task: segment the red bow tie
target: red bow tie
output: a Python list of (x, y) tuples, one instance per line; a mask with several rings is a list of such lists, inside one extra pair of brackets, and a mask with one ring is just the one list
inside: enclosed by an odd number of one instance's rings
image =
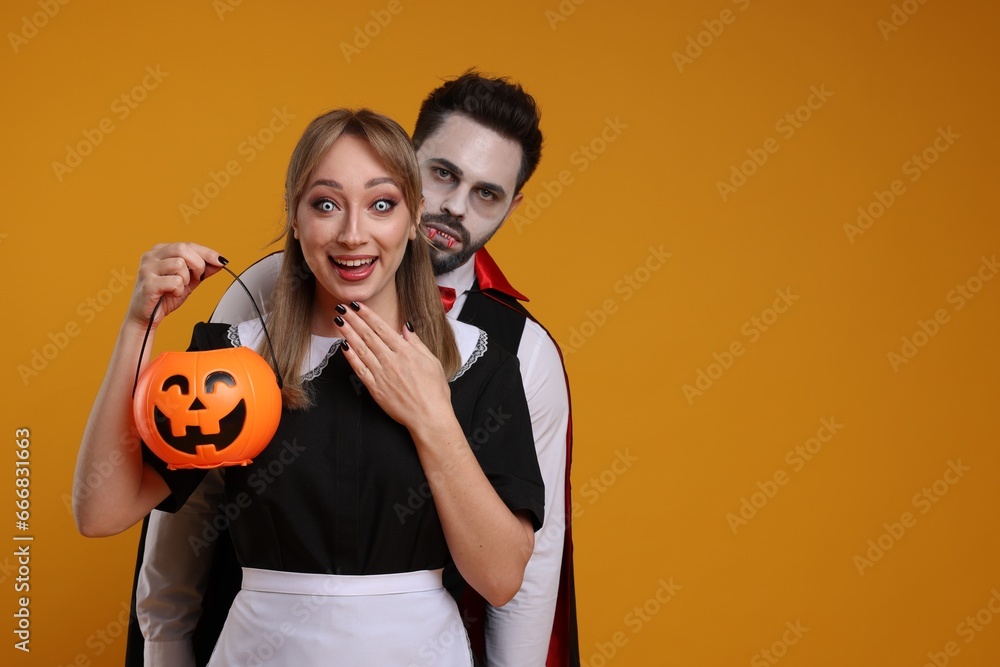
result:
[(446, 313), (450, 311), (454, 305), (457, 295), (455, 289), (448, 287), (438, 286), (438, 288), (444, 309)]

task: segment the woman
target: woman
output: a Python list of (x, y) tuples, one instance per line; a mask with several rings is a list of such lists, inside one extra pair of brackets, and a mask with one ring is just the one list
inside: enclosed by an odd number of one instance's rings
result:
[[(542, 491), (516, 359), (489, 345), (482, 331), (445, 319), (432, 277), (424, 238), (417, 229), (421, 204), (419, 170), (406, 134), (395, 122), (372, 112), (338, 110), (312, 121), (293, 153), (286, 181), (287, 216), (284, 261), (268, 323), (284, 381), (282, 421), (271, 444), (249, 466), (226, 469), (226, 494), (244, 509), (230, 527), (245, 579), (211, 661), (221, 665), (266, 662), (285, 664), (471, 664), (455, 601), (441, 588), (441, 570), (452, 558), (462, 576), (493, 605), (502, 605), (517, 593), (543, 511)], [(76, 484), (83, 486), (82, 472), (111, 457), (127, 457), (108, 482), (86, 494), (74, 493), (77, 526), (85, 536), (110, 535), (127, 529), (155, 507), (170, 509), (180, 506), (202, 478), (202, 471), (171, 471), (148, 453), (129, 451), (121, 434), (134, 431), (130, 401), (134, 368), (148, 319), (162, 295), (161, 318), (179, 307), (201, 281), (219, 271), (226, 261), (211, 249), (192, 244), (160, 245), (142, 256), (135, 291), (80, 447)], [(234, 325), (196, 325), (192, 350), (244, 345), (264, 349), (259, 321)], [(473, 450), (467, 438), (490, 421), (491, 437)]]

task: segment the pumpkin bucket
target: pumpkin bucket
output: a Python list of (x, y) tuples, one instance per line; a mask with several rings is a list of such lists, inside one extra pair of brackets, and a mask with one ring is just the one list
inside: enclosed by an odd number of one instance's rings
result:
[[(249, 464), (269, 443), (277, 429), (281, 415), (281, 377), (261, 356), (249, 348), (240, 347), (194, 352), (163, 352), (137, 377), (133, 393), (133, 413), (135, 425), (142, 439), (152, 452), (166, 463), (169, 469), (206, 468)], [(158, 306), (158, 302), (150, 317), (147, 338)], [(263, 325), (263, 318), (254, 300), (254, 306)], [(264, 331), (270, 348), (270, 340), (265, 327)], [(242, 284), (239, 277), (224, 266)]]

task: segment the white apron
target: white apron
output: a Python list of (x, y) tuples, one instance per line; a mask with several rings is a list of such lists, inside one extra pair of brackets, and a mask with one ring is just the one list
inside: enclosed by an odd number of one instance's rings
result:
[(367, 667), (470, 667), (473, 663), (468, 638), (455, 601), (442, 585), (441, 570), (365, 576), (323, 575), (243, 568), (243, 586), (235, 599), (209, 665), (213, 667), (310, 666)]

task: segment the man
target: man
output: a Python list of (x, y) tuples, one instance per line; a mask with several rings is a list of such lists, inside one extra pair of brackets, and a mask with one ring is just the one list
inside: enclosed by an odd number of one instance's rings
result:
[[(546, 486), (546, 522), (535, 537), (535, 546), (518, 595), (502, 608), (492, 608), (468, 588), (462, 602), (476, 656), (490, 665), (579, 665), (570, 529), (569, 474), (571, 435), (568, 388), (559, 350), (549, 335), (518, 302), (526, 299), (512, 288), (483, 247), (523, 199), (522, 189), (540, 161), (542, 135), (538, 128), (539, 113), (533, 99), (517, 85), (469, 72), (431, 92), (421, 106), (413, 137), (423, 180), (425, 204), (421, 225), (431, 243), (431, 256), (449, 315), (484, 329), (493, 341), (518, 355), (541, 470)], [(209, 613), (216, 581), (231, 581), (234, 568), (228, 539), (216, 538), (211, 529), (217, 497), (198, 497), (192, 511), (171, 517), (154, 512), (139, 548), (146, 561), (137, 572), (137, 608), (153, 640), (145, 643), (149, 664), (192, 664), (191, 631), (199, 616), (198, 603), (206, 580), (210, 583), (205, 600), (206, 613), (193, 637), (199, 665), (210, 648), (222, 617)], [(195, 577), (186, 563), (196, 551), (210, 551), (217, 543), (220, 547), (210, 575), (203, 568)], [(137, 623), (131, 623), (128, 664), (141, 664), (141, 635), (136, 642)], [(453, 593), (465, 587), (454, 571), (448, 583)], [(217, 476), (206, 484), (219, 484)]]
[[(487, 608), (486, 654), (490, 664), (539, 665), (545, 660), (534, 647), (544, 644), (556, 617), (549, 664), (568, 664), (576, 645), (572, 590), (571, 543), (568, 539), (568, 496), (569, 399), (561, 357), (553, 341), (517, 301), (525, 299), (511, 287), (483, 247), (523, 199), (522, 188), (540, 161), (542, 137), (538, 127), (538, 111), (532, 99), (518, 86), (468, 73), (432, 92), (421, 106), (413, 136), (422, 175), (425, 207), (421, 223), (431, 240), (431, 256), (440, 287), (454, 289), (455, 301), (448, 315), (477, 326), (519, 357), (539, 461), (546, 487), (546, 521), (538, 535), (521, 590), (512, 602), (499, 609)], [(565, 555), (563, 608), (556, 611), (559, 564)]]

